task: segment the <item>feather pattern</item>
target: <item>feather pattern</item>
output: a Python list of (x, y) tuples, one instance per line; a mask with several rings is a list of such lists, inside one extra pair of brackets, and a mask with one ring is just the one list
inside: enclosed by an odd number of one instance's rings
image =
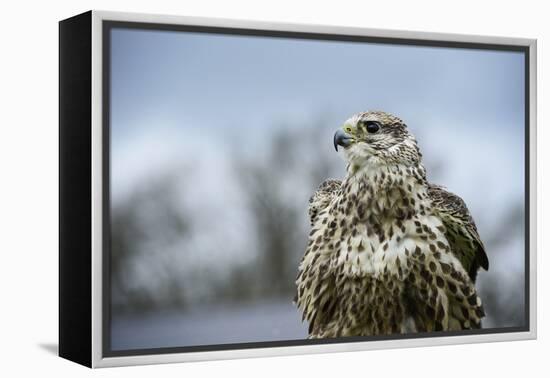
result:
[(443, 187), (438, 185), (429, 184), (428, 188), (428, 192), (435, 210), (439, 215), (443, 222), (446, 228), (446, 236), (451, 244), (452, 251), (455, 253), (467, 271), (471, 279), (475, 282), (478, 271), (480, 267), (486, 270), (489, 270), (489, 262), (482, 242), (473, 219), (464, 201), (458, 196), (448, 191)]
[[(348, 163), (346, 177), (342, 181), (330, 179), (323, 182), (311, 197), (308, 210), (311, 226), (306, 249), (298, 270), (296, 303), (309, 325), (310, 338), (372, 335), (415, 332), (427, 332), (479, 328), (484, 314), (482, 303), (475, 290), (475, 277), (479, 267), (488, 268), (488, 260), (474, 222), (463, 201), (457, 196), (440, 187), (428, 183), (417, 144), (400, 119), (383, 112), (365, 112), (353, 117), (343, 126), (347, 133), (343, 142)], [(363, 126), (366, 122), (376, 122), (377, 128)], [(335, 145), (343, 134), (340, 130), (335, 136)], [(376, 128), (376, 135), (368, 134)]]

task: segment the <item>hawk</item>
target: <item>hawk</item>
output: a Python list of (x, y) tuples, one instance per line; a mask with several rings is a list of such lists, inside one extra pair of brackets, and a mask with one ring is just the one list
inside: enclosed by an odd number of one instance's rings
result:
[(462, 199), (440, 186), (429, 183), (416, 140), (401, 119), (382, 111), (370, 111), (353, 115), (334, 135), (334, 148), (342, 147), (347, 166), (344, 181), (330, 179), (322, 183), (310, 199), (309, 210), (311, 229), (296, 281), (297, 291), (295, 300), (309, 326), (309, 338), (325, 338), (471, 329), (480, 328), (484, 310), (474, 287), (478, 268), (488, 269), (488, 259), (474, 221)]

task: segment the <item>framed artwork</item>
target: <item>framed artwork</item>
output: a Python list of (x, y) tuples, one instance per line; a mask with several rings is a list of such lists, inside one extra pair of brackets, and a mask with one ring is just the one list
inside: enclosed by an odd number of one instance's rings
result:
[(59, 355), (92, 368), (155, 363), (527, 339), (536, 337), (536, 175), (536, 40), (430, 33), (91, 11), (60, 22), (60, 184)]

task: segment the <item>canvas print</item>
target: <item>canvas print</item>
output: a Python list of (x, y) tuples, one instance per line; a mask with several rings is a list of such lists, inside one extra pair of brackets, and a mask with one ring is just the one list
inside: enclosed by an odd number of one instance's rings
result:
[(526, 327), (526, 226), (525, 53), (503, 49), (434, 46), (406, 43), (289, 37), (192, 30), (171, 30), (122, 25), (109, 28), (108, 70), (109, 208), (107, 348), (114, 352), (249, 345), (281, 345), (285, 342), (318, 342), (505, 332)]

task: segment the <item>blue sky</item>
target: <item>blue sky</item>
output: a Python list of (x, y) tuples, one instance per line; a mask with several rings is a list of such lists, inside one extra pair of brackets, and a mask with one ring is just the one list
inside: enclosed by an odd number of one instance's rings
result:
[(300, 120), (327, 109), (343, 120), (353, 113), (369, 109), (383, 109), (401, 116), (416, 127), (423, 127), (423, 120), (427, 117), (457, 120), (468, 128), (483, 121), (483, 127), (501, 130), (505, 128), (521, 133), (523, 121), (523, 54), (511, 52), (338, 42), (174, 32), (115, 29), (112, 36), (112, 108), (113, 134), (125, 133), (138, 127), (149, 127), (152, 120), (161, 127), (211, 127), (216, 128), (255, 127), (271, 127), (274, 120), (290, 118)]

